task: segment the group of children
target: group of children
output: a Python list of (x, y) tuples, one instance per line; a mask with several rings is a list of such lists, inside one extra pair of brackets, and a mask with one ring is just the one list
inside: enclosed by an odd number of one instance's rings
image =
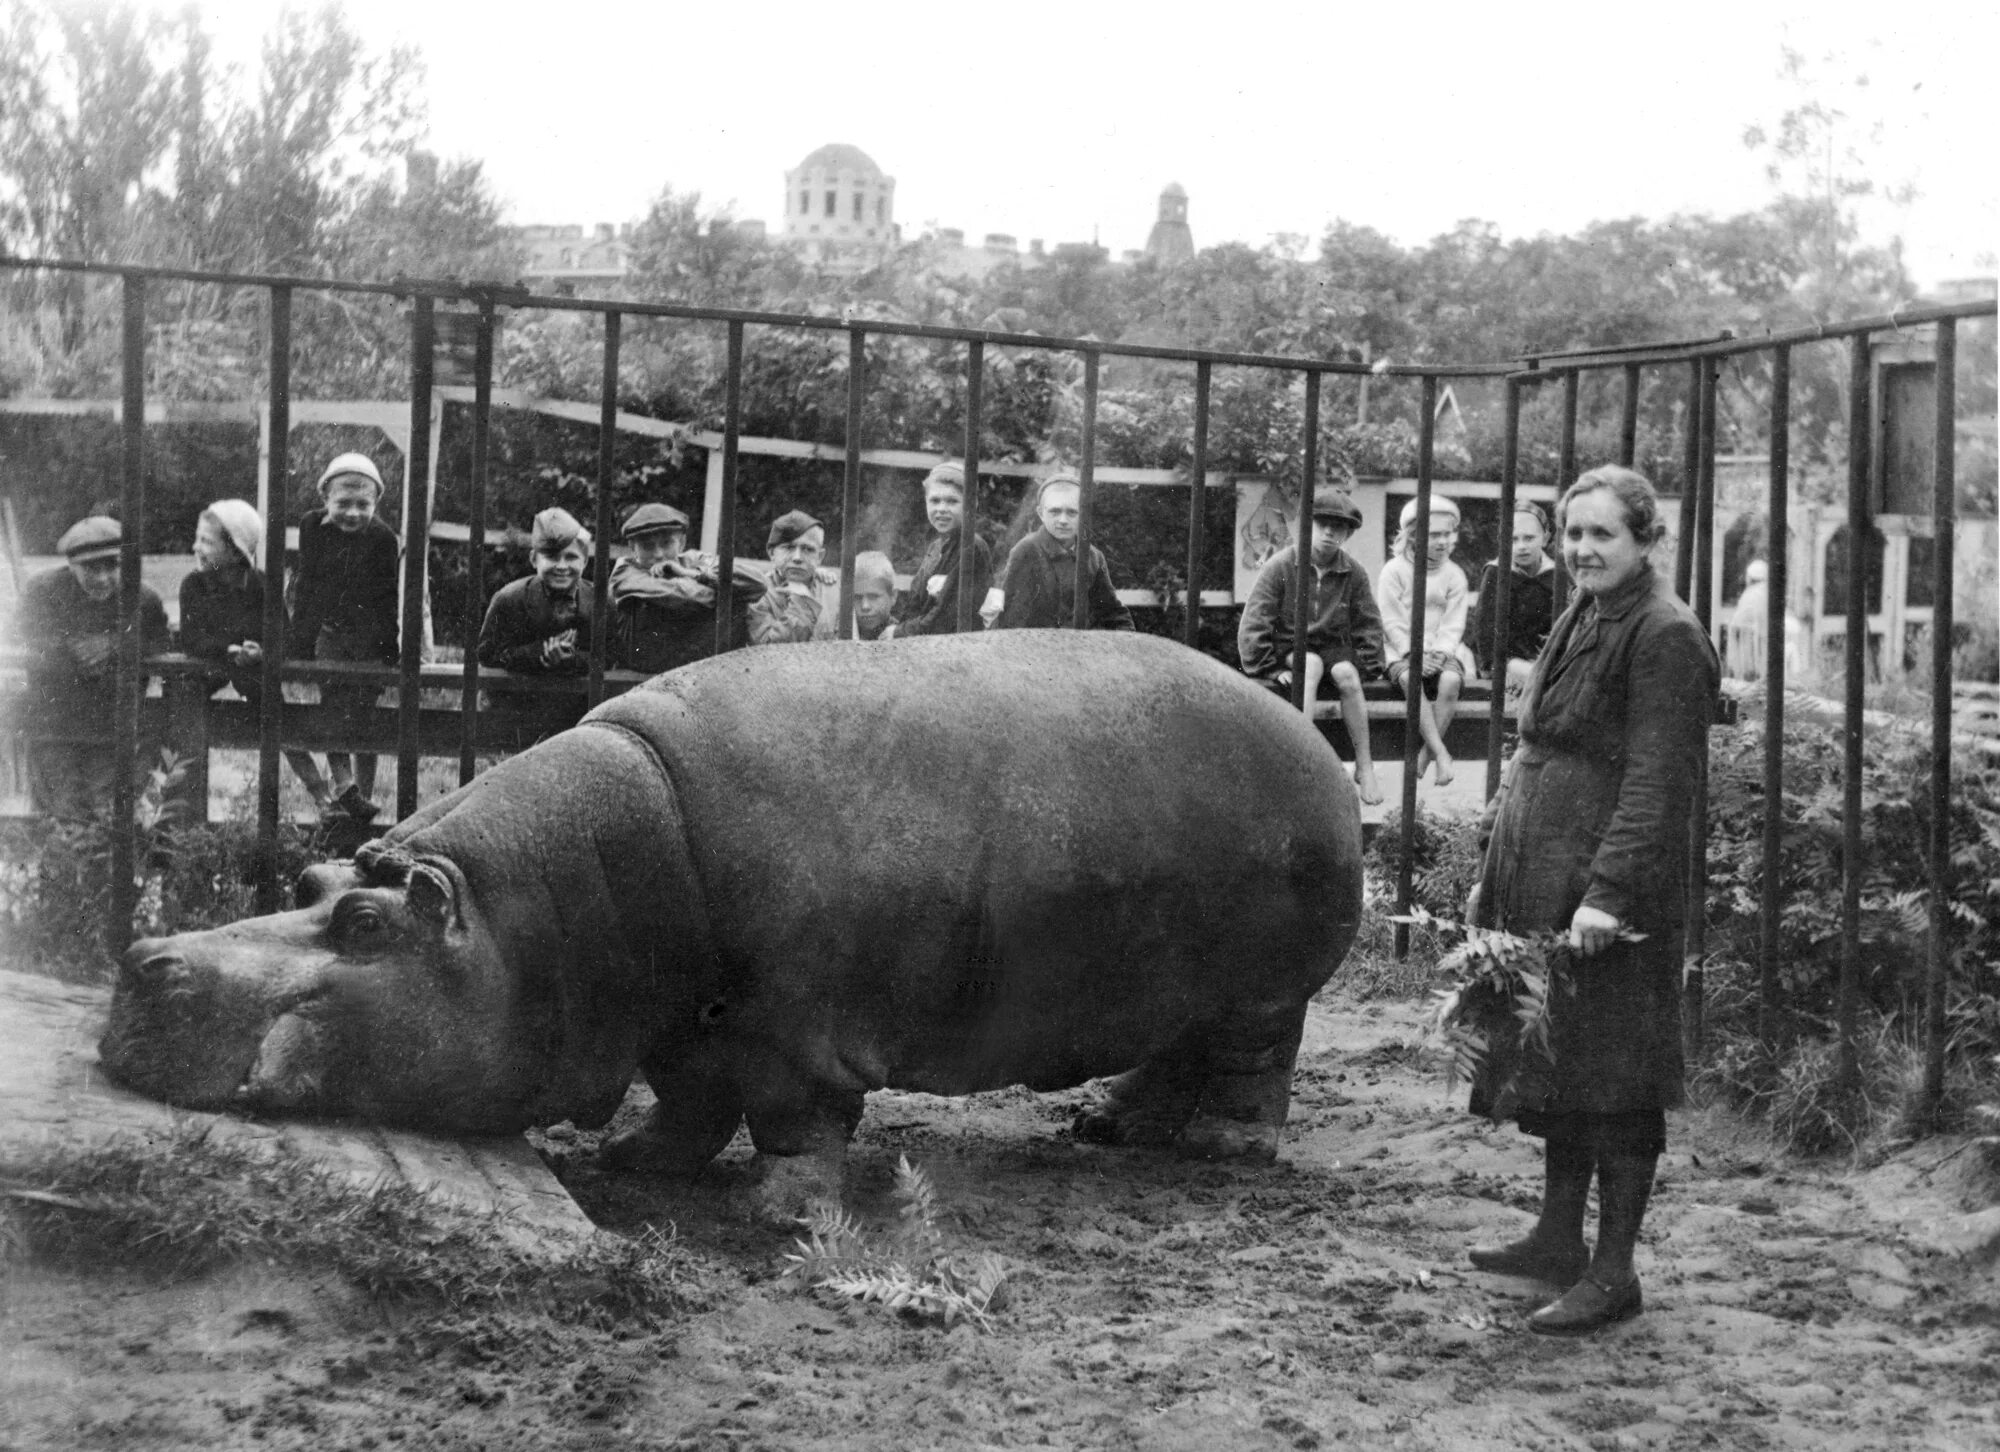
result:
[[(1416, 503), (1404, 507), (1392, 556), (1374, 584), (1345, 548), (1363, 517), (1345, 490), (1321, 486), (1309, 505), (1313, 601), (1307, 636), (1305, 700), (1327, 688), (1339, 698), (1364, 802), (1382, 800), (1369, 745), (1363, 683), (1382, 675), (1401, 688), (1420, 671), (1420, 769), (1448, 784), (1455, 768), (1445, 740), (1473, 654), (1467, 649), (1467, 578), (1452, 558), (1460, 524), (1457, 504), (1433, 495), (1428, 538), (1424, 640), (1411, 643)], [(1063, 628), (1075, 623), (1079, 588), (1088, 628), (1132, 630), (1101, 549), (1077, 559), (1082, 487), (1074, 474), (1052, 474), (1036, 492), (1036, 527), (1015, 545), (996, 575), (992, 546), (974, 533), (969, 571), (960, 569), (967, 482), (961, 464), (935, 466), (921, 485), (931, 536), (901, 592), (890, 557), (872, 549), (856, 556), (853, 597), (856, 637), (876, 640), (956, 632), (963, 589), (984, 628)], [(287, 650), (294, 658), (385, 665), (398, 659), (400, 541), (378, 514), (384, 480), (367, 455), (347, 452), (330, 461), (317, 482), (321, 505), (298, 521), (298, 564), (287, 585)], [(121, 534), (117, 521), (97, 515), (76, 524), (59, 543), (68, 567), (33, 581), (23, 601), (23, 636), (31, 648), (31, 696), (56, 720), (102, 719), (111, 705)], [(629, 513), (620, 531), (627, 550), (610, 571), (609, 663), (654, 674), (712, 653), (721, 560), (688, 548), (689, 517), (664, 503), (645, 503)], [(529, 540), (534, 573), (494, 593), (476, 647), (480, 664), (517, 672), (567, 674), (587, 669), (594, 625), (590, 533), (563, 508), (537, 513)], [(193, 545), (197, 567), (181, 584), (180, 648), (217, 664), (245, 700), (260, 701), (265, 576), (258, 563), (264, 527), (254, 506), (227, 498), (202, 511)], [(819, 590), (830, 583), (823, 523), (796, 508), (776, 518), (767, 534), (768, 576), (737, 567), (731, 639), (759, 645), (831, 639), (837, 631)], [(1515, 575), (1504, 646), (1507, 689), (1519, 690), (1553, 619), (1548, 517), (1536, 503), (1522, 503), (1515, 517), (1510, 563)], [(1242, 669), (1278, 689), (1290, 689), (1300, 567), (1297, 544), (1280, 550), (1263, 565), (1238, 623)], [(43, 810), (71, 816), (108, 796), (114, 763), (101, 743), (51, 741), (36, 750), (32, 781)], [(323, 814), (365, 822), (376, 816), (374, 756), (329, 753), (324, 774), (308, 752), (286, 756)], [(379, 697), (376, 685), (325, 683), (320, 702), (350, 724)], [(1483, 576), (1472, 645), (1489, 674), (1498, 561)], [(158, 596), (141, 586), (147, 653), (165, 648), (168, 630)]]
[[(1420, 676), (1418, 774), (1433, 770), (1440, 787), (1452, 781), (1455, 764), (1446, 743), (1465, 677), (1476, 665), (1466, 637), (1469, 590), (1465, 574), (1452, 558), (1460, 530), (1460, 508), (1448, 497), (1433, 494), (1427, 527), (1423, 640), (1413, 642), (1417, 501), (1404, 505), (1390, 558), (1371, 587), (1365, 571), (1344, 548), (1363, 518), (1351, 495), (1337, 487), (1321, 486), (1312, 494), (1307, 552), (1313, 572), (1303, 695), (1308, 711), (1325, 684), (1336, 694), (1355, 757), (1355, 781), (1363, 803), (1380, 803), (1383, 794), (1373, 765), (1363, 684), (1382, 676), (1404, 691), (1413, 672)], [(1238, 652), (1243, 671), (1280, 689), (1292, 688), (1301, 573), (1298, 544), (1279, 549), (1263, 564), (1238, 623)], [(1550, 536), (1546, 513), (1529, 501), (1517, 510), (1509, 565), (1514, 571), (1506, 632), (1506, 689), (1519, 691), (1552, 624), (1553, 563), (1545, 552)], [(1499, 565), (1496, 561), (1483, 574), (1472, 644), (1489, 674)]]

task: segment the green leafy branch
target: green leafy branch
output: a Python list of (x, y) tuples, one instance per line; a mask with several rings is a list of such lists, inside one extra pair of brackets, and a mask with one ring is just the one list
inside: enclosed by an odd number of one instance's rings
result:
[(1000, 1305), (1008, 1273), (1003, 1257), (988, 1251), (963, 1262), (946, 1252), (938, 1223), (939, 1209), (936, 1192), (924, 1172), (899, 1155), (893, 1194), (898, 1204), (898, 1226), (888, 1246), (878, 1248), (859, 1224), (836, 1204), (822, 1204), (803, 1220), (809, 1238), (797, 1240), (798, 1252), (786, 1254), (783, 1278), (865, 1303), (872, 1301), (918, 1319), (933, 1320), (949, 1326), (965, 1321), (985, 1331), (993, 1330), (990, 1314)]

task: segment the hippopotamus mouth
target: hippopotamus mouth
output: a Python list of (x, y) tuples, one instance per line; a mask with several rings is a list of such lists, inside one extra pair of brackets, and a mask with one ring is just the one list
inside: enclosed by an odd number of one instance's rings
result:
[(128, 1088), (185, 1108), (205, 1110), (324, 1110), (326, 1095), (325, 1069), (334, 1061), (330, 984), (298, 985), (276, 996), (198, 969), (177, 953), (157, 952), (138, 957), (126, 966), (98, 1052), (107, 1074)]

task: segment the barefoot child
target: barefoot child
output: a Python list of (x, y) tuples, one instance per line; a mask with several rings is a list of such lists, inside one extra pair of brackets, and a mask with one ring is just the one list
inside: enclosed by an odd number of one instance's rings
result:
[(1416, 763), (1419, 776), (1435, 761), (1437, 786), (1452, 781), (1454, 763), (1443, 738), (1451, 724), (1469, 663), (1463, 644), (1469, 592), (1466, 576), (1450, 557), (1457, 541), (1460, 516), (1457, 504), (1442, 495), (1432, 495), (1428, 540), (1424, 640), (1414, 648), (1411, 639), (1416, 507), (1415, 499), (1404, 506), (1393, 551), (1376, 584), (1376, 594), (1386, 637), (1385, 667), (1391, 682), (1404, 691), (1412, 665), (1420, 672), (1419, 728), (1424, 744)]
[[(1308, 627), (1304, 700), (1308, 716), (1323, 680), (1330, 680), (1340, 699), (1343, 722), (1354, 749), (1356, 788), (1363, 803), (1376, 804), (1384, 799), (1373, 764), (1362, 682), (1380, 672), (1382, 622), (1365, 571), (1343, 548), (1363, 518), (1348, 493), (1324, 485), (1312, 497), (1310, 557), (1314, 576), (1312, 621)], [(1299, 582), (1296, 546), (1287, 546), (1268, 559), (1260, 570), (1239, 623), (1239, 658), (1246, 674), (1287, 690), (1292, 683)]]

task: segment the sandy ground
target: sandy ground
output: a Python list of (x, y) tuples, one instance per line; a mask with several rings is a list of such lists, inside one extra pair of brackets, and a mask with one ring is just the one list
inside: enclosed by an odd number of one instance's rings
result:
[(958, 1448), (1586, 1448), (2000, 1448), (2000, 1283), (1990, 1261), (1941, 1249), (1966, 1226), (1961, 1157), (1930, 1144), (1871, 1170), (1785, 1161), (1727, 1115), (1680, 1116), (1641, 1256), (1647, 1314), (1586, 1342), (1545, 1341), (1524, 1330), (1536, 1287), (1466, 1270), (1463, 1245), (1524, 1226), (1540, 1185), (1533, 1142), (1467, 1119), (1408, 1050), (1420, 1018), (1414, 1006), (1351, 1003), (1330, 992), (1313, 1008), (1283, 1160), (1273, 1169), (1218, 1168), (1073, 1143), (1065, 1125), (1086, 1094), (874, 1095), (852, 1159), (848, 1207), (879, 1224), (898, 1154), (921, 1164), (939, 1188), (954, 1249), (999, 1251), (1013, 1268), (994, 1332), (941, 1328), (794, 1289), (776, 1278), (783, 1239), (749, 1230), (728, 1213), (747, 1149), (739, 1142), (691, 1189), (589, 1169), (584, 1136), (546, 1141), (582, 1204), (612, 1232), (668, 1223), (713, 1267), (711, 1308), (669, 1328), (567, 1327), (512, 1313), (448, 1316), (364, 1303), (343, 1286), (251, 1265), (168, 1285), (109, 1269), (83, 1278), (13, 1262), (0, 1307), (0, 1448)]

